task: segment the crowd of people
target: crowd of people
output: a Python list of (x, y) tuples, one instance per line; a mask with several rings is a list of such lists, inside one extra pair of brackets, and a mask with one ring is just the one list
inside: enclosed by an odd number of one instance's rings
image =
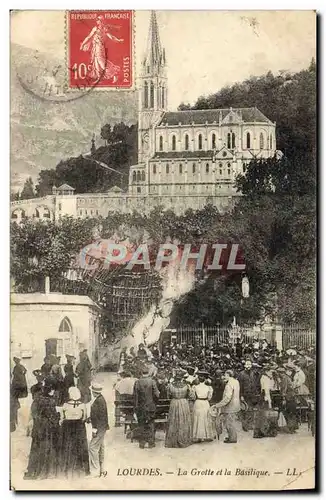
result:
[[(41, 368), (32, 371), (37, 381), (31, 388), (32, 401), (27, 433), (31, 438), (31, 445), (25, 479), (44, 479), (62, 477), (100, 477), (108, 474), (104, 469), (104, 441), (105, 433), (109, 428), (108, 419), (107, 404), (102, 394), (102, 386), (93, 380), (93, 371), (86, 349), (80, 353), (79, 363), (75, 367), (75, 356), (66, 354), (66, 363), (62, 370), (59, 357), (52, 355), (46, 357)], [(11, 432), (15, 432), (18, 421), (17, 414), (20, 406), (19, 399), (27, 397), (28, 393), (26, 377), (26, 368), (21, 365), (21, 360), (15, 356), (11, 382)], [(87, 438), (86, 423), (91, 424), (92, 436), (89, 442)]]
[[(253, 438), (276, 436), (278, 432), (296, 433), (300, 423), (297, 406), (313, 407), (315, 388), (315, 352), (313, 348), (307, 349), (292, 348), (281, 352), (265, 340), (254, 339), (249, 344), (238, 339), (234, 345), (230, 342), (222, 344), (217, 343), (204, 347), (198, 344), (172, 343), (160, 347), (156, 344), (149, 347), (143, 344), (131, 349), (124, 348), (121, 353), (117, 381), (115, 385), (116, 400), (130, 399), (135, 423), (134, 430), (141, 449), (155, 446), (155, 426), (158, 406), (163, 399), (168, 405), (168, 414), (164, 445), (169, 448), (185, 448), (195, 443), (212, 441), (226, 431), (225, 443), (237, 443), (239, 420), (244, 432), (253, 431)], [(86, 350), (80, 352), (78, 364), (73, 355), (66, 355), (66, 363), (62, 365), (59, 356), (47, 355), (41, 368), (32, 371), (37, 381), (30, 389), (32, 401), (27, 433), (32, 439), (25, 479), (79, 476), (99, 477), (107, 475), (104, 469), (104, 437), (109, 428), (107, 404), (102, 394), (103, 387), (94, 381), (94, 372)], [(28, 396), (26, 369), (19, 358), (15, 357), (11, 380), (11, 433), (16, 430), (20, 400)], [(91, 439), (87, 438), (86, 423), (91, 425)]]
[(244, 343), (239, 337), (235, 343), (230, 342), (206, 346), (172, 342), (160, 349), (157, 344), (150, 347), (140, 344), (137, 350), (124, 348), (121, 353), (119, 374), (120, 379), (115, 386), (117, 397), (121, 399), (133, 398), (135, 417), (138, 423), (139, 447), (144, 448), (146, 443), (152, 448), (155, 443), (155, 411), (160, 399), (170, 399), (170, 405), (165, 442), (166, 447), (185, 447), (197, 442), (211, 441), (222, 433), (224, 427), (227, 433), (224, 443), (237, 443), (236, 421), (240, 419), (243, 431), (247, 432), (253, 430), (253, 438), (274, 437), (280, 431), (293, 434), (298, 430), (300, 419), (298, 408), (303, 407), (312, 410), (306, 414), (313, 415), (315, 387), (315, 348), (303, 349), (293, 348), (281, 351), (264, 340), (253, 339), (250, 343)]

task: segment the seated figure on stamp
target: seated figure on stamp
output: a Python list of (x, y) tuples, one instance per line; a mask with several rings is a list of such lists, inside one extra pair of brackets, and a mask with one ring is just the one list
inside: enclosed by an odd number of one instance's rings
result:
[(91, 31), (80, 45), (80, 50), (87, 51), (91, 50), (91, 78), (96, 80), (113, 78), (113, 82), (117, 82), (117, 76), (120, 71), (120, 67), (108, 60), (108, 56), (106, 48), (106, 37), (116, 42), (123, 42), (123, 39), (120, 39), (111, 34), (108, 30), (109, 26), (103, 22), (103, 16), (97, 16), (96, 24)]

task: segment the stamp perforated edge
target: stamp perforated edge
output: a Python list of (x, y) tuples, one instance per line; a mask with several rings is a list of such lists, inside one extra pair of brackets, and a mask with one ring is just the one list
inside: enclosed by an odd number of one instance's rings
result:
[[(90, 88), (95, 91), (106, 92), (116, 91), (129, 92), (133, 92), (137, 90), (136, 85), (136, 15), (136, 11), (131, 9), (130, 9), (132, 18), (131, 21), (131, 57), (132, 61), (131, 65), (133, 78), (132, 79), (132, 85), (129, 87), (98, 86), (94, 85), (94, 87), (86, 87), (89, 91)], [(77, 9), (70, 10), (66, 10), (65, 13), (64, 38), (65, 52), (66, 74), (65, 82), (66, 84), (67, 93), (74, 93), (82, 91), (77, 88), (73, 88), (69, 86), (69, 34), (69, 13), (74, 10), (79, 10)], [(81, 12), (93, 12), (95, 9), (84, 9), (80, 9)], [(99, 12), (108, 12), (110, 9), (96, 9), (96, 11)], [(128, 9), (119, 9), (123, 12)]]

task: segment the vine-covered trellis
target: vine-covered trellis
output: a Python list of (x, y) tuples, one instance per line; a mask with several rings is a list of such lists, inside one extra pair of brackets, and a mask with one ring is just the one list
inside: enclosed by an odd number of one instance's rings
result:
[(100, 320), (100, 334), (102, 343), (113, 341), (129, 333), (134, 325), (150, 308), (154, 304), (158, 302), (161, 292), (161, 279), (158, 273), (153, 270), (145, 270), (137, 272), (126, 270), (122, 265), (107, 269), (100, 261), (92, 260), (92, 267), (96, 270), (89, 271), (77, 268), (71, 269), (59, 278), (51, 283), (51, 291), (66, 294), (88, 295), (101, 307)]

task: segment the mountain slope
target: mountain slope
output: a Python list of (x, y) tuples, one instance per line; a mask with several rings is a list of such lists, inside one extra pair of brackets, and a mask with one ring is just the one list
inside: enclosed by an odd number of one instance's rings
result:
[[(100, 128), (106, 123), (117, 123), (122, 121), (128, 124), (135, 123), (137, 118), (137, 100), (135, 92), (92, 90), (80, 98), (67, 101), (60, 100), (60, 95), (55, 101), (55, 88), (61, 89), (66, 80), (64, 60), (51, 58), (46, 54), (18, 45), (12, 44), (11, 49), (11, 181), (13, 190), (21, 189), (23, 183), (26, 177), (31, 176), (36, 181), (39, 170), (54, 168), (60, 160), (89, 151), (93, 132), (99, 140)], [(52, 95), (48, 95), (48, 88), (53, 89)]]

